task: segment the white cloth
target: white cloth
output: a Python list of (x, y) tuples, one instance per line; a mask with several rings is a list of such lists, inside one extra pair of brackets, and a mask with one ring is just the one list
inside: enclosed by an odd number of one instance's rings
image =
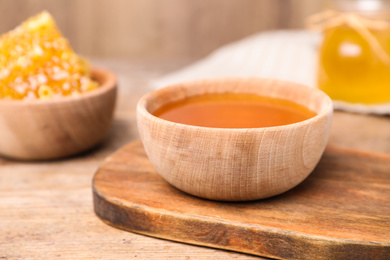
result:
[(311, 86), (315, 86), (316, 57), (315, 59), (316, 47), (316, 43), (319, 37), (318, 34), (309, 33), (305, 31), (272, 31), (258, 34), (220, 48), (205, 58), (188, 67), (167, 75), (154, 82), (154, 86), (157, 88), (177, 83), (196, 79), (222, 77), (246, 77), (244, 76), (275, 78), (292, 81)]
[[(321, 38), (320, 34), (301, 30), (282, 30), (276, 31), (263, 32), (225, 46), (215, 51), (207, 57), (189, 66), (167, 75), (153, 82), (153, 88), (159, 88), (173, 84), (197, 79), (227, 77), (261, 77), (272, 78), (290, 81), (306, 85), (312, 87), (316, 87), (317, 56), (318, 48)], [(390, 104), (367, 105), (359, 104), (352, 104), (345, 102), (334, 102), (335, 108), (360, 113), (390, 114)]]

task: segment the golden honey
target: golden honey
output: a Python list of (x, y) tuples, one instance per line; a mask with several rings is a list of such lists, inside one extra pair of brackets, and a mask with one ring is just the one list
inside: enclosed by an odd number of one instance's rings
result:
[[(346, 26), (340, 26), (340, 27), (329, 29), (325, 32), (324, 41), (320, 50), (318, 82), (318, 87), (328, 94), (332, 99), (346, 101), (352, 103), (360, 103), (369, 104), (390, 102), (390, 67), (379, 59), (376, 53), (374, 53), (371, 47), (363, 37), (353, 29)], [(390, 56), (390, 29), (385, 30), (371, 30), (372, 34), (387, 53)]]
[(170, 103), (154, 111), (153, 115), (169, 121), (190, 125), (206, 127), (223, 128), (249, 128), (268, 127), (284, 125), (296, 123), (310, 118), (316, 115), (316, 113), (301, 105), (286, 100), (249, 94), (234, 94), (227, 93), (223, 94), (208, 94), (195, 96), (179, 101)]
[(97, 83), (90, 79), (90, 69), (87, 62), (74, 53), (67, 40), (62, 36), (50, 14), (46, 12), (43, 12), (38, 15), (29, 19), (18, 27), (0, 37), (0, 98), (5, 99), (50, 99), (58, 97), (77, 95), (97, 88)]
[(350, 103), (369, 104), (380, 104), (390, 102), (390, 1), (369, 0), (328, 0), (328, 6), (332, 9), (310, 17), (310, 23), (323, 30), (324, 36), (319, 52), (318, 87), (325, 92), (334, 100)]

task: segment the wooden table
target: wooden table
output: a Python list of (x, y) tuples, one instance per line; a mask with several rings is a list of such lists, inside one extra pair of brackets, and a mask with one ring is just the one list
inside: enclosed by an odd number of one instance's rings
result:
[[(149, 84), (151, 80), (191, 62), (187, 60), (165, 61), (140, 61), (94, 60), (93, 63), (111, 70), (116, 73), (119, 79), (119, 97), (114, 120), (108, 136), (98, 148), (78, 156), (61, 160), (42, 162), (21, 162), (0, 158), (0, 259), (119, 259), (123, 258), (162, 259), (259, 259), (253, 256), (162, 240), (115, 229), (103, 223), (94, 213), (92, 203), (91, 181), (96, 170), (104, 158), (125, 144), (138, 139), (135, 116), (135, 106), (139, 97), (150, 90)], [(390, 154), (390, 118), (382, 116), (373, 116), (336, 112), (330, 140), (331, 144), (357, 149)]]

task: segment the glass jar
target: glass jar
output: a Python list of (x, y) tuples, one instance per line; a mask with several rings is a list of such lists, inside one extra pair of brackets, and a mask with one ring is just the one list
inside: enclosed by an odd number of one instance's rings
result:
[(327, 2), (328, 7), (335, 11), (323, 23), (324, 36), (319, 53), (318, 86), (333, 99), (350, 103), (369, 104), (381, 104), (390, 102), (390, 26), (389, 22), (390, 14), (390, 1), (386, 0), (382, 1), (378, 0), (334, 0)]

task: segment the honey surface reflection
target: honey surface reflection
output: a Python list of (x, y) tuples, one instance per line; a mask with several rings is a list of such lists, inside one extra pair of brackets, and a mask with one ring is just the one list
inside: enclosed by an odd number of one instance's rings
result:
[(190, 125), (206, 127), (225, 128), (249, 128), (268, 127), (284, 125), (295, 123), (308, 119), (316, 115), (316, 113), (301, 105), (285, 100), (248, 94), (206, 94), (188, 98), (177, 102), (170, 103), (154, 111), (153, 115), (169, 121)]

